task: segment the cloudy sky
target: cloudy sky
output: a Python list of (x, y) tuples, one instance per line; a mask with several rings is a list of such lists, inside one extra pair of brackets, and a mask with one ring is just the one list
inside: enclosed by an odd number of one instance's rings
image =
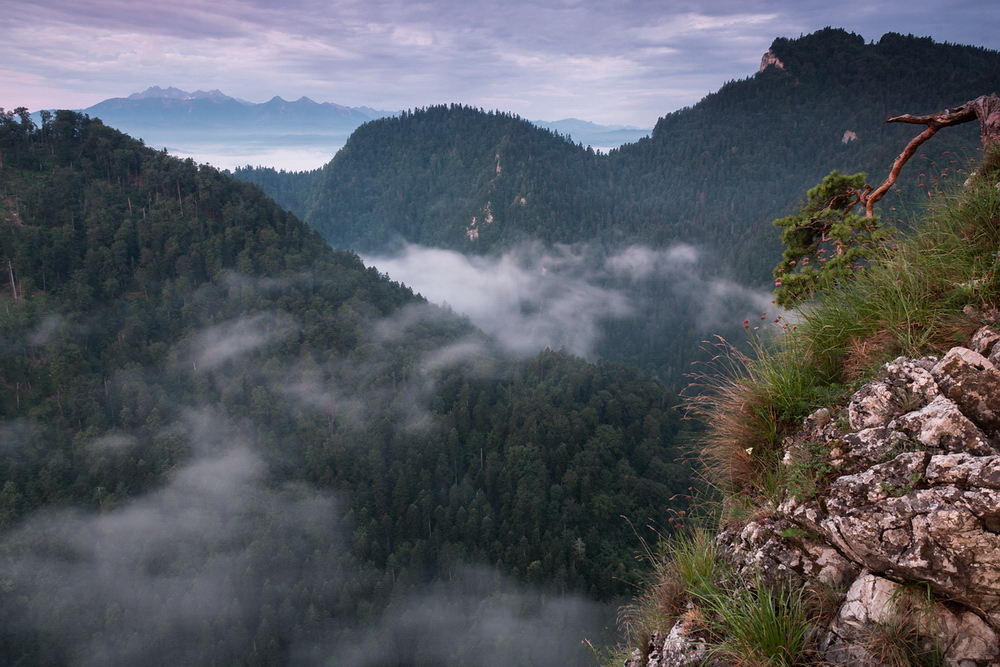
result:
[(528, 119), (547, 120), (575, 117), (600, 123), (651, 127), (659, 116), (697, 101), (727, 81), (751, 75), (775, 36), (795, 37), (828, 26), (848, 28), (870, 40), (890, 31), (933, 37), (938, 40), (1000, 49), (1000, 15), (992, 0), (961, 0), (941, 3), (924, 0), (784, 0), (492, 0), (86, 0), (5, 0), (0, 26), (0, 107), (84, 108), (110, 97), (125, 96), (153, 85), (220, 91), (257, 103), (276, 95), (392, 110), (452, 102), (514, 112)]

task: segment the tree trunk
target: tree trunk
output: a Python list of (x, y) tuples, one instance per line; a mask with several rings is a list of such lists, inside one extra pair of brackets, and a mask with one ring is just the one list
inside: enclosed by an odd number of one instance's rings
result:
[(984, 151), (994, 147), (1000, 145), (1000, 100), (995, 93), (988, 96), (981, 96), (967, 104), (974, 109), (976, 117), (979, 118), (981, 139)]

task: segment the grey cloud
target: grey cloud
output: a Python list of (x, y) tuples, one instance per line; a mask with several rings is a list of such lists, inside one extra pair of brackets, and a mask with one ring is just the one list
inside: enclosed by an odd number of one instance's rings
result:
[(47, 343), (52, 336), (56, 333), (63, 322), (64, 318), (58, 315), (50, 314), (45, 317), (38, 326), (31, 334), (28, 342), (33, 345), (43, 345)]
[[(300, 331), (300, 324), (284, 312), (268, 311), (245, 317), (233, 317), (198, 330), (179, 343), (171, 355), (173, 367), (207, 378), (218, 388), (229, 387), (236, 377), (245, 376), (252, 385), (276, 390), (296, 405), (320, 412), (351, 428), (364, 429), (373, 416), (390, 409), (411, 427), (423, 423), (437, 372), (445, 367), (495, 355), (487, 338), (449, 311), (428, 303), (414, 303), (395, 312), (392, 316), (375, 321), (362, 333), (364, 344), (352, 354), (345, 357), (323, 355), (322, 359), (306, 354), (287, 365), (266, 363), (266, 347)], [(255, 278), (231, 272), (218, 281), (199, 287), (186, 302), (187, 313), (209, 323), (257, 302), (258, 295), (266, 294), (278, 299), (285, 289), (312, 285), (323, 278), (304, 274), (279, 279)], [(417, 356), (411, 371), (396, 352), (400, 347)], [(123, 385), (142, 381), (125, 374), (115, 380)], [(454, 333), (462, 334), (463, 327), (469, 337), (456, 343)]]
[[(449, 303), (445, 303), (443, 308), (434, 303), (419, 303), (406, 306), (389, 317), (376, 321), (371, 332), (372, 341), (380, 345), (404, 342), (406, 338), (413, 330), (437, 323), (453, 326), (460, 324)], [(488, 337), (477, 332), (470, 332), (467, 336), (453, 343), (449, 338), (440, 348), (432, 344), (425, 349), (421, 361), (421, 368), (424, 373), (432, 373), (439, 369), (460, 364), (473, 359), (493, 358), (497, 356), (497, 348)], [(437, 257), (437, 253), (432, 251), (432, 256)]]
[[(49, 652), (74, 665), (211, 663), (214, 658), (226, 662), (248, 653), (263, 605), (276, 603), (268, 591), (297, 583), (309, 587), (313, 575), (329, 576), (341, 565), (333, 553), (328, 560), (306, 565), (314, 551), (337, 539), (337, 508), (330, 498), (300, 486), (272, 487), (264, 484), (265, 468), (247, 435), (214, 415), (191, 414), (184, 427), (191, 438), (209, 440), (194, 449), (213, 450), (178, 470), (162, 489), (101, 514), (63, 509), (35, 513), (0, 539), (0, 577), (10, 595), (5, 603), (6, 623), (15, 623), (22, 637), (35, 636), (50, 643)], [(314, 566), (331, 568), (324, 573), (309, 569)], [(118, 631), (105, 630), (106, 619)]]
[[(182, 418), (163, 429), (191, 455), (157, 490), (96, 512), (58, 508), (35, 512), (0, 537), (0, 619), (9, 635), (41, 645), (53, 662), (76, 665), (188, 664), (243, 664), (255, 650), (255, 633), (267, 624), (289, 640), (289, 665), (367, 665), (422, 656), (437, 664), (487, 665), (516, 664), (518, 659), (545, 657), (560, 664), (589, 664), (581, 637), (598, 638), (609, 622), (606, 608), (571, 596), (551, 596), (517, 586), (491, 570), (473, 570), (455, 561), (446, 581), (411, 588), (368, 628), (356, 628), (350, 611), (368, 594), (378, 577), (349, 557), (340, 508), (333, 497), (302, 484), (276, 484), (271, 476), (253, 423), (238, 423), (211, 409), (178, 408)], [(379, 341), (368, 364), (325, 367), (305, 358), (285, 373), (255, 375), (256, 382), (299, 379), (289, 390), (323, 409), (328, 399), (355, 402), (359, 429), (378, 400), (417, 404), (425, 399), (427, 378), (418, 373), (413, 385), (379, 397), (338, 388), (335, 381), (350, 378), (364, 386), (388, 369), (377, 350), (392, 345), (410, 329), (429, 327), (442, 318), (455, 320), (440, 309), (425, 304), (378, 324)], [(490, 350), (486, 341), (472, 337), (456, 344), (427, 347), (419, 364), (427, 377), (445, 365), (480, 360)], [(35, 447), (45, 432), (35, 425), (20, 423), (0, 425), (0, 442), (6, 449)], [(93, 439), (88, 448), (97, 457), (138, 445), (127, 435), (108, 433)], [(208, 342), (241, 338), (249, 318), (209, 329)], [(309, 616), (309, 602), (321, 593), (326, 610), (345, 610), (345, 616)], [(235, 280), (241, 290), (254, 290), (253, 280)]]
[[(19, 19), (57, 23), (75, 29), (92, 28), (146, 33), (156, 35), (171, 35), (189, 38), (230, 38), (248, 34), (244, 27), (257, 12), (245, 3), (231, 1), (227, 2), (208, 3), (191, 0), (168, 3), (136, 3), (125, 0), (102, 0), (98, 2), (77, 3), (65, 0), (47, 0), (43, 2), (24, 2), (13, 0), (13, 4), (31, 8), (30, 18)], [(263, 25), (262, 17), (257, 19)], [(16, 13), (13, 18), (18, 21)]]
[[(97, 513), (70, 509), (51, 509), (30, 514), (14, 529), (0, 534), (0, 616), (5, 638), (39, 643), (52, 663), (83, 665), (168, 664), (235, 664), (251, 652), (254, 628), (283, 601), (293, 585), (310, 591), (322, 583), (337, 594), (352, 595), (348, 575), (363, 583), (368, 575), (358, 569), (342, 572), (348, 557), (340, 543), (339, 510), (330, 497), (300, 485), (275, 485), (257, 451), (253, 426), (239, 427), (224, 417), (206, 410), (182, 410), (184, 417), (161, 431), (192, 457), (159, 490)], [(207, 367), (234, 358), (293, 328), (286, 316), (268, 312), (254, 317), (235, 319), (190, 337), (188, 353)], [(0, 446), (8, 463), (32, 466), (46, 457), (46, 428), (26, 421), (0, 423)], [(92, 466), (111, 465), (123, 450), (144, 446), (128, 434), (102, 433), (86, 445)], [(233, 277), (227, 289), (270, 290), (280, 286)], [(130, 370), (115, 378), (116, 385), (143, 387), (142, 371)], [(198, 294), (188, 304), (214, 298), (208, 294)]]
[(186, 350), (182, 355), (182, 364), (192, 364), (195, 369), (210, 370), (245, 353), (258, 349), (272, 341), (294, 333), (297, 329), (296, 323), (286, 314), (274, 312), (264, 312), (250, 317), (240, 318), (210, 327), (197, 333), (181, 347)]
[(25, 463), (32, 463), (45, 456), (44, 439), (45, 429), (42, 425), (22, 419), (0, 421), (0, 452), (11, 459), (20, 460)]
[(121, 451), (135, 446), (136, 442), (135, 438), (129, 436), (118, 434), (108, 434), (99, 437), (89, 443), (88, 447), (91, 451), (96, 453)]
[(699, 249), (684, 243), (660, 250), (636, 245), (608, 255), (588, 245), (564, 246), (549, 249), (532, 243), (498, 256), (480, 257), (410, 245), (397, 255), (365, 259), (435, 302), (447, 304), (494, 337), (512, 354), (530, 354), (545, 348), (564, 348), (579, 355), (592, 357), (602, 338), (602, 321), (642, 319), (647, 311), (669, 304), (682, 306), (696, 328), (706, 332), (773, 309), (771, 292), (737, 284), (715, 269)]
[(584, 247), (544, 249), (537, 245), (526, 245), (498, 256), (485, 257), (467, 256), (455, 252), (410, 245), (401, 253), (391, 257), (370, 257), (366, 259), (395, 279), (409, 285), (434, 302), (447, 304), (497, 339), (510, 351), (519, 354), (529, 354), (547, 347), (557, 349), (564, 347), (577, 354), (587, 355), (600, 333), (598, 325), (602, 318), (625, 316), (632, 311), (626, 299), (620, 292), (600, 286), (587, 275), (593, 270)]
[(392, 664), (430, 664), (448, 666), (504, 667), (521, 664), (592, 665), (594, 657), (582, 639), (587, 638), (599, 644), (613, 622), (607, 608), (574, 596), (553, 596), (529, 590), (488, 570), (460, 567), (452, 574), (451, 581), (400, 599), (392, 605), (376, 627), (367, 630), (351, 640), (326, 647), (332, 664), (349, 666)]
[(701, 256), (696, 248), (688, 244), (678, 244), (663, 250), (636, 245), (628, 248), (609, 257), (606, 264), (615, 274), (627, 277), (633, 280), (640, 280), (660, 273), (681, 270), (690, 271), (696, 269)]
[(491, 357), (491, 352), (483, 342), (478, 340), (465, 339), (451, 345), (446, 346), (427, 354), (424, 358), (421, 367), (422, 372), (429, 374), (443, 368), (448, 368), (468, 362)]
[(643, 290), (642, 286), (650, 287), (654, 282), (665, 282), (676, 299), (685, 300), (695, 305), (692, 325), (704, 333), (732, 326), (735, 322), (770, 311), (773, 317), (784, 313), (773, 304), (773, 295), (770, 291), (739, 284), (725, 277), (723, 273), (711, 268), (711, 259), (705, 257), (702, 251), (688, 244), (678, 244), (665, 249), (654, 249), (642, 246), (632, 246), (607, 258), (607, 265), (615, 275), (625, 278), (638, 287), (646, 299), (650, 291)]
[(385, 408), (395, 398), (383, 388), (374, 383), (359, 382), (355, 379), (342, 383), (340, 378), (377, 378), (379, 367), (375, 364), (352, 364), (344, 362), (331, 367), (301, 364), (287, 374), (286, 382), (281, 388), (285, 395), (310, 409), (324, 413), (332, 420), (352, 428), (363, 429), (376, 412)]
[[(301, 360), (284, 374), (281, 389), (292, 400), (337, 419), (338, 424), (363, 430), (374, 417), (387, 410), (394, 412), (400, 419), (403, 430), (428, 427), (428, 407), (434, 391), (439, 370), (461, 365), (470, 373), (492, 373), (492, 362), (502, 354), (488, 337), (471, 329), (450, 311), (429, 303), (416, 303), (403, 308), (391, 316), (374, 322), (365, 337), (369, 342), (363, 353), (321, 364), (311, 359)], [(406, 355), (417, 354), (411, 368), (402, 368), (395, 350), (398, 346), (407, 350)], [(453, 332), (456, 327), (467, 327), (467, 334), (457, 340), (449, 333), (438, 339), (435, 331)]]

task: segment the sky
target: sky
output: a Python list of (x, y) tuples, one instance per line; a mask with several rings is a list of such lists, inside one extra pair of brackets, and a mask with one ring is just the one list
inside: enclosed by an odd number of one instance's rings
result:
[(0, 26), (0, 107), (83, 109), (110, 97), (123, 97), (155, 85), (192, 91), (214, 89), (255, 103), (275, 96), (395, 110), (452, 102), (511, 112), (535, 120), (583, 119), (599, 123), (651, 127), (659, 116), (692, 104), (730, 80), (745, 78), (757, 71), (761, 57), (775, 37), (797, 37), (828, 26), (845, 28), (874, 41), (887, 31), (933, 37), (937, 40), (1000, 49), (1000, 16), (992, 0), (932, 1), (720, 0), (423, 0), (5, 0)]

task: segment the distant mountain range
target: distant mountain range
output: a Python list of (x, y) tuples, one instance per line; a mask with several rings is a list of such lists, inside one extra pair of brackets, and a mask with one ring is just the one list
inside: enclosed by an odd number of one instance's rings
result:
[(257, 104), (225, 95), (220, 90), (187, 92), (173, 87), (165, 89), (155, 86), (123, 98), (111, 98), (83, 110), (88, 115), (100, 118), (107, 124), (132, 133), (137, 129), (160, 127), (189, 132), (223, 127), (230, 131), (245, 129), (264, 129), (286, 133), (300, 133), (304, 130), (352, 130), (363, 122), (397, 113), (363, 107), (353, 108), (331, 103), (318, 103), (306, 97), (293, 101), (288, 101), (276, 96), (266, 102)]
[[(177, 88), (154, 86), (126, 97), (110, 98), (80, 111), (130, 135), (142, 139), (153, 148), (167, 148), (171, 153), (224, 168), (257, 165), (295, 171), (315, 168), (329, 161), (344, 144), (352, 132), (364, 122), (397, 115), (401, 112), (366, 107), (350, 107), (328, 102), (320, 103), (304, 96), (292, 102), (276, 96), (263, 103), (255, 103), (229, 96), (218, 90), (188, 92)], [(533, 121), (537, 126), (549, 129), (584, 145), (606, 150), (637, 141), (650, 134), (651, 130), (619, 125), (608, 126), (571, 118), (555, 121)]]
[(332, 158), (356, 128), (368, 121), (392, 115), (398, 112), (317, 102), (306, 97), (291, 101), (276, 96), (263, 103), (255, 103), (229, 96), (218, 90), (188, 92), (177, 88), (154, 86), (126, 97), (111, 98), (87, 108), (77, 110), (145, 142), (150, 147), (167, 150), (173, 155), (222, 168), (257, 165), (292, 171), (316, 168)]
[(557, 121), (529, 121), (536, 126), (553, 131), (569, 138), (575, 143), (600, 149), (616, 148), (628, 143), (633, 143), (651, 134), (652, 128), (643, 129), (633, 126), (612, 125), (607, 126), (573, 118), (568, 118)]

